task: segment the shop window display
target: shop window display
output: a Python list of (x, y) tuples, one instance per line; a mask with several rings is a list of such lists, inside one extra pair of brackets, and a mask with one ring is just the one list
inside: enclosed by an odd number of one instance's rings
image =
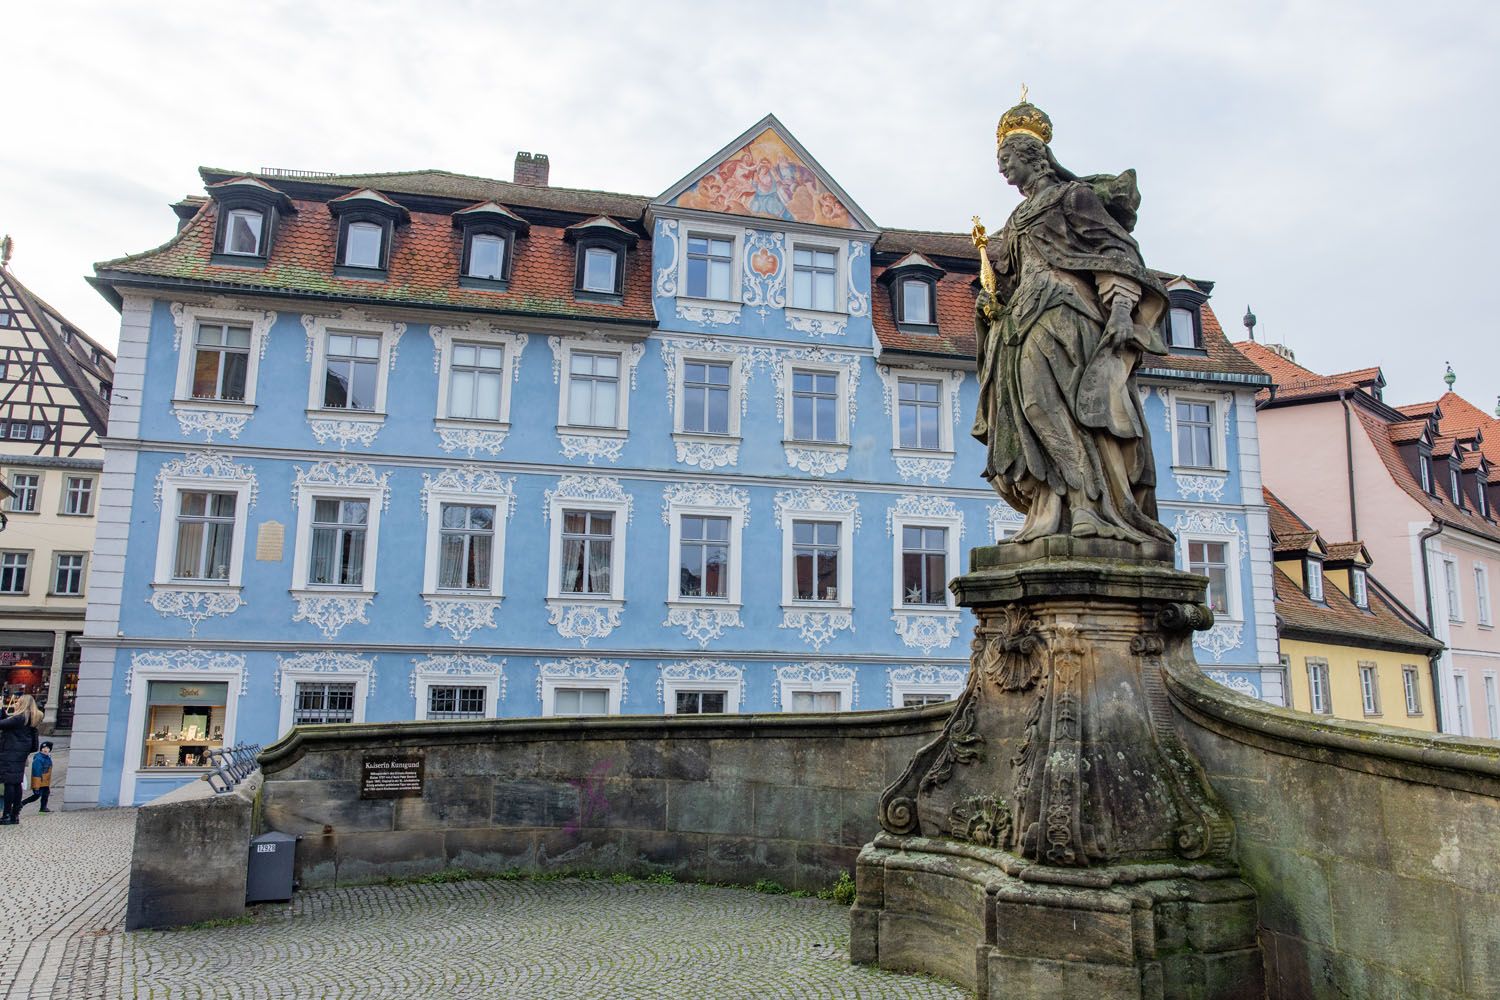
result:
[(209, 682), (149, 681), (147, 715), (142, 767), (207, 767), (207, 751), (222, 748), (227, 688), (227, 682)]

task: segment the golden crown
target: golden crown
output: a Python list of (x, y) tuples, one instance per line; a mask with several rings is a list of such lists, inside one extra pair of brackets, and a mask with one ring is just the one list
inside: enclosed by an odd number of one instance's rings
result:
[(1049, 144), (1053, 134), (1052, 123), (1046, 114), (1027, 100), (1028, 90), (1023, 84), (1020, 103), (1005, 112), (1000, 119), (997, 128), (997, 149), (1010, 135), (1019, 133), (1032, 136), (1045, 144)]

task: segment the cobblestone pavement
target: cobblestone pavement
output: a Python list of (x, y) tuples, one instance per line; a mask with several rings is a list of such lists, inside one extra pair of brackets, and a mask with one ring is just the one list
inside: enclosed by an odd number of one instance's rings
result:
[(849, 965), (848, 911), (832, 903), (716, 887), (566, 879), (553, 881), (503, 880), (351, 888), (302, 892), (290, 905), (259, 907), (247, 922), (175, 931), (122, 932), (134, 810), (95, 810), (37, 816), (32, 806), (18, 828), (0, 827), (0, 998), (110, 1000), (260, 998), (507, 998), (902, 998), (964, 998), (967, 993), (947, 983)]

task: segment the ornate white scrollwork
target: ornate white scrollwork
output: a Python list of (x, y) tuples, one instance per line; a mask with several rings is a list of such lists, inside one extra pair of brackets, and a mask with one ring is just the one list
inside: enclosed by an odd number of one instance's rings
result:
[(882, 383), (883, 410), (886, 416), (894, 415), (899, 402), (898, 397), (900, 375), (904, 372), (919, 372), (929, 381), (934, 380), (945, 382), (950, 402), (950, 416), (955, 427), (960, 426), (961, 419), (958, 395), (965, 373), (957, 369), (937, 368), (921, 362), (908, 362), (898, 370), (888, 365), (876, 365), (876, 372)]
[(327, 650), (322, 650), (285, 657), (278, 656), (278, 667), (273, 682), (273, 692), (279, 695), (287, 675), (294, 673), (324, 673), (362, 676), (367, 680), (366, 696), (374, 693), (376, 681), (375, 661), (350, 653)]
[(165, 482), (170, 479), (220, 480), (237, 483), (249, 483), (247, 508), (253, 508), (258, 498), (258, 480), (252, 468), (246, 465), (236, 464), (229, 456), (218, 452), (207, 451), (188, 454), (182, 458), (164, 463), (156, 475), (154, 495), (155, 506), (160, 510), (163, 500)]
[(156, 650), (133, 653), (125, 678), (124, 693), (131, 694), (137, 672), (235, 672), (240, 682), (238, 694), (246, 694), (248, 678), (245, 669), (246, 658), (241, 654), (190, 649)]
[(509, 432), (501, 430), (439, 425), (437, 429), (440, 447), (446, 452), (464, 451), (471, 459), (479, 450), (492, 455), (499, 455)]
[(239, 589), (197, 589), (172, 587), (155, 589), (147, 601), (163, 618), (177, 617), (188, 621), (191, 636), (195, 636), (199, 625), (210, 618), (230, 615), (245, 603), (241, 598)]
[(739, 451), (739, 443), (727, 443), (700, 439), (678, 438), (675, 442), (676, 462), (697, 467), (705, 471), (710, 471), (716, 468), (731, 467), (737, 466)]
[[(858, 390), (861, 376), (860, 356), (854, 354), (827, 350), (821, 347), (785, 348), (776, 350), (776, 361), (802, 362), (841, 368), (846, 375), (848, 420), (851, 431), (856, 418)], [(790, 367), (782, 362), (771, 365), (772, 374), (776, 389), (776, 414), (779, 421), (784, 420), (786, 402), (785, 383)]]
[(849, 688), (851, 695), (850, 711), (858, 705), (858, 681), (855, 669), (844, 665), (807, 662), (776, 667), (777, 684), (773, 685), (773, 706), (782, 708), (781, 687), (785, 683), (826, 684)]
[(308, 417), (308, 424), (318, 444), (336, 443), (342, 452), (350, 445), (356, 443), (368, 448), (372, 446), (376, 437), (384, 425), (384, 418), (370, 420), (314, 417)]
[(863, 256), (868, 248), (864, 241), (850, 241), (848, 245), (847, 288), (847, 306), (849, 317), (863, 317), (869, 314), (869, 296), (856, 288), (855, 275), (860, 271), (854, 265), (854, 261)]
[(788, 311), (787, 322), (789, 328), (816, 338), (828, 336), (842, 336), (846, 333), (847, 321), (844, 316), (812, 316)]
[(570, 601), (548, 600), (547, 605), (549, 613), (548, 623), (555, 627), (561, 637), (579, 641), (580, 645), (585, 646), (592, 640), (606, 638), (621, 622), (621, 609), (618, 605), (574, 603)]
[(1176, 515), (1173, 525), (1174, 532), (1179, 536), (1202, 533), (1234, 537), (1237, 541), (1238, 560), (1242, 563), (1246, 560), (1248, 547), (1244, 529), (1227, 511), (1195, 508)]
[(738, 509), (742, 514), (742, 525), (749, 526), (750, 497), (747, 491), (721, 483), (708, 483), (696, 482), (668, 485), (663, 491), (662, 522), (670, 525), (673, 506), (712, 507), (725, 510)]
[(838, 632), (855, 630), (851, 611), (812, 611), (791, 609), (783, 611), (783, 621), (779, 627), (798, 630), (801, 639), (816, 651), (835, 637)]
[(467, 678), (493, 680), (498, 683), (497, 704), (504, 702), (507, 688), (506, 659), (496, 661), (488, 657), (465, 654), (440, 654), (422, 658), (413, 658), (408, 690), (412, 697), (417, 697), (417, 679), (438, 679)]
[(421, 474), (423, 483), (419, 500), (420, 510), (424, 515), (428, 513), (430, 496), (435, 493), (453, 493), (484, 498), (496, 501), (499, 516), (507, 518), (514, 512), (514, 477), (507, 477), (493, 469), (471, 465), (441, 469), (435, 477), (425, 473)]
[[(237, 308), (234, 300), (221, 296), (215, 296), (209, 299), (207, 306), (178, 302), (171, 303), (170, 309), (174, 322), (174, 351), (181, 351), (183, 341), (194, 342), (186, 335), (200, 317), (209, 318), (207, 314), (218, 314), (218, 318), (229, 318), (238, 323), (250, 322), (252, 344), (256, 345), (259, 359), (264, 360), (269, 338), (269, 331), (279, 316), (275, 311), (246, 310)], [(225, 317), (224, 313), (233, 313), (232, 317)]]
[(615, 462), (619, 461), (626, 438), (572, 433), (559, 431), (558, 438), (562, 455), (567, 458), (585, 458), (591, 466), (599, 459)]
[(1193, 646), (1212, 655), (1215, 662), (1221, 662), (1223, 655), (1241, 645), (1243, 636), (1243, 624), (1234, 622), (1220, 622), (1205, 631), (1193, 633)]
[(947, 649), (958, 636), (959, 616), (958, 612), (911, 612), (899, 611), (892, 614), (892, 620), (896, 625), (896, 630), (906, 646), (921, 649), (925, 655), (930, 655), (934, 648)]
[(1223, 670), (1209, 670), (1204, 672), (1208, 678), (1232, 690), (1252, 698), (1261, 699), (1262, 695), (1254, 683), (1242, 673)]
[(184, 436), (196, 433), (204, 434), (206, 443), (212, 443), (215, 436), (227, 434), (230, 439), (237, 439), (249, 421), (251, 414), (247, 412), (233, 412), (210, 408), (193, 408), (185, 405), (173, 404), (172, 411)]
[(775, 349), (735, 341), (710, 338), (688, 338), (665, 336), (660, 340), (660, 351), (665, 371), (668, 410), (675, 413), (680, 358), (686, 354), (732, 357), (740, 361), (736, 388), (739, 408), (742, 416), (748, 412), (748, 388), (756, 369), (772, 363), (775, 358)]
[(933, 481), (946, 484), (953, 469), (953, 459), (936, 457), (911, 457), (899, 456), (895, 458), (896, 470), (904, 481), (920, 480), (924, 485)]
[(679, 301), (676, 305), (675, 310), (678, 317), (689, 322), (705, 325), (728, 325), (740, 323), (740, 313), (738, 309), (688, 304)]
[[(605, 348), (619, 351), (629, 375), (630, 387), (633, 391), (637, 386), (637, 367), (645, 352), (645, 347), (643, 343), (606, 337), (591, 337), (587, 340), (569, 341), (569, 346), (589, 348)], [(565, 346), (564, 338), (557, 336), (550, 336), (547, 341), (553, 356), (553, 369), (554, 384), (560, 383)]]
[(742, 684), (744, 673), (742, 668), (726, 662), (706, 659), (694, 659), (687, 661), (658, 664), (659, 674), (656, 686), (657, 701), (665, 705), (665, 682)]
[(306, 336), (305, 360), (312, 362), (319, 336), (330, 329), (347, 327), (362, 332), (379, 334), (390, 342), (388, 370), (395, 371), (399, 342), (407, 329), (406, 322), (390, 322), (376, 319), (361, 309), (355, 308), (340, 309), (334, 316), (303, 314), (301, 320)]
[(661, 242), (657, 245), (669, 248), (668, 264), (657, 271), (655, 282), (656, 295), (665, 298), (676, 298), (678, 291), (679, 227), (679, 220), (662, 220), (658, 223)]
[(1186, 499), (1202, 502), (1222, 502), (1227, 479), (1223, 476), (1174, 474), (1174, 479), (1179, 495)]
[(842, 471), (847, 468), (848, 458), (848, 447), (838, 446), (826, 448), (808, 447), (786, 444), (784, 448), (787, 463), (791, 467), (817, 478)]
[(1017, 531), (1024, 523), (1024, 515), (1005, 504), (1000, 502), (990, 504), (988, 515), (991, 539), (999, 542), (1003, 530)]
[(538, 699), (542, 699), (543, 681), (593, 681), (616, 682), (620, 683), (622, 703), (628, 690), (628, 674), (625, 663), (606, 661), (584, 656), (577, 656), (539, 664), (536, 690)]
[(782, 232), (768, 232), (746, 229), (744, 243), (744, 266), (742, 280), (742, 303), (755, 309), (762, 318), (773, 308), (784, 308), (786, 288), (786, 234)]
[(894, 707), (900, 707), (897, 699), (898, 687), (905, 686), (940, 687), (951, 692), (956, 697), (963, 687), (967, 677), (967, 668), (942, 666), (931, 664), (916, 664), (908, 667), (892, 668), (888, 671), (888, 689), (890, 704)]
[(887, 511), (886, 522), (888, 537), (895, 537), (896, 519), (905, 517), (942, 519), (954, 523), (961, 538), (964, 530), (964, 516), (953, 501), (945, 497), (929, 494), (906, 494), (898, 497), (896, 503)]
[(318, 627), (326, 638), (333, 639), (345, 627), (353, 623), (369, 624), (366, 612), (373, 601), (372, 595), (360, 594), (341, 595), (314, 593), (300, 593), (292, 595), (297, 609), (292, 621), (305, 621)]
[(456, 641), (465, 643), (476, 630), (496, 627), (494, 616), (504, 600), (499, 597), (481, 596), (446, 597), (433, 596), (424, 598), (428, 613), (424, 624), (426, 628), (440, 627), (449, 632)]
[(318, 462), (304, 470), (301, 466), (296, 466), (292, 494), (294, 504), (299, 504), (304, 487), (328, 488), (332, 490), (353, 487), (378, 489), (381, 495), (381, 510), (389, 510), (389, 472), (376, 473), (373, 467), (365, 463), (353, 462), (341, 458), (336, 460)]
[(555, 488), (544, 491), (544, 520), (550, 520), (552, 501), (557, 500), (596, 501), (622, 504), (625, 508), (627, 524), (633, 516), (633, 497), (621, 488), (619, 480), (613, 477), (588, 475), (563, 475)]
[(681, 628), (685, 637), (692, 639), (705, 649), (711, 641), (720, 638), (726, 628), (742, 628), (743, 624), (739, 609), (735, 607), (709, 607), (693, 605), (669, 606), (666, 619), (661, 623), (665, 627)]
[(813, 486), (795, 490), (781, 491), (776, 494), (774, 504), (776, 524), (778, 528), (784, 527), (783, 521), (785, 513), (836, 513), (853, 515), (853, 529), (857, 531), (861, 523), (858, 500), (853, 493), (837, 491), (824, 486)]

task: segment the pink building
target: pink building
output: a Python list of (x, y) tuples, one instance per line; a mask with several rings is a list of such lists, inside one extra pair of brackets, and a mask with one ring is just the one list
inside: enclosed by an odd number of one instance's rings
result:
[(1385, 378), (1378, 367), (1324, 376), (1297, 365), (1286, 349), (1242, 342), (1234, 345), (1272, 377), (1276, 387), (1259, 395), (1257, 405), (1265, 484), (1329, 537), (1361, 540), (1381, 570), (1384, 584), (1427, 623), (1446, 648), (1437, 658), (1442, 731), (1500, 739), (1500, 635), (1496, 631), (1491, 582), (1500, 579), (1500, 524), (1494, 508), (1500, 503), (1500, 423), (1452, 392), (1431, 403), (1394, 408), (1382, 400)]

